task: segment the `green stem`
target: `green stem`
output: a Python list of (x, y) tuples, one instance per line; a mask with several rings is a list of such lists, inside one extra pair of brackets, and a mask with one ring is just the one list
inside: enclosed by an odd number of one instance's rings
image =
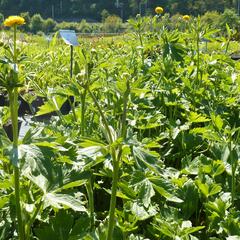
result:
[[(116, 197), (118, 180), (119, 164), (119, 159), (116, 159), (116, 152), (115, 148), (111, 147), (111, 154), (113, 161), (113, 179), (111, 196), (109, 214), (109, 218), (108, 233), (107, 240), (111, 240), (112, 238), (113, 231), (115, 224), (114, 217), (115, 213), (116, 201)], [(102, 120), (107, 132), (109, 140), (109, 144), (112, 145), (113, 141), (113, 140), (109, 126), (104, 114), (95, 96), (88, 87), (87, 89), (97, 108), (102, 119)]]
[(73, 115), (74, 121), (77, 122), (77, 117), (75, 109), (75, 100), (72, 102), (74, 103), (72, 103), (70, 98), (68, 96), (68, 101), (70, 105)]
[(16, 41), (17, 31), (17, 27), (18, 26), (14, 25), (14, 41), (13, 39), (14, 47), (14, 53), (13, 57), (14, 67), (16, 65), (17, 61), (17, 52)]
[[(95, 225), (94, 212), (94, 197), (93, 192), (92, 179), (92, 175), (89, 180), (88, 180), (86, 184), (86, 188), (87, 192), (89, 205), (90, 219), (90, 228), (91, 232), (93, 230)], [(85, 88), (83, 93), (81, 97), (82, 102), (81, 109), (81, 135), (84, 136), (85, 134), (85, 104), (86, 100), (87, 88)]]
[[(9, 92), (10, 106), (11, 118), (12, 122), (13, 142), (13, 150), (16, 154), (15, 159), (16, 164), (18, 164), (18, 92), (17, 88), (14, 88), (13, 90)], [(20, 201), (20, 171), (19, 166), (14, 166), (14, 182), (15, 192), (16, 210), (18, 226), (18, 230), (19, 238), (21, 240), (25, 240), (25, 235), (24, 230), (22, 217), (22, 213)]]
[[(110, 202), (109, 217), (108, 231), (107, 236), (107, 240), (112, 240), (113, 232), (115, 224), (115, 215), (116, 201), (117, 187), (118, 183), (119, 167), (120, 158), (118, 158), (118, 160), (113, 162), (113, 179), (112, 183), (111, 198)], [(119, 157), (121, 154), (122, 153), (119, 153)]]
[(82, 102), (81, 107), (81, 135), (84, 136), (85, 134), (85, 109), (86, 95), (87, 91), (86, 88), (85, 88), (83, 93), (81, 97), (81, 104)]
[(92, 181), (92, 177), (91, 177), (86, 184), (86, 188), (87, 192), (89, 205), (90, 217), (90, 230), (92, 231), (94, 228), (95, 223), (94, 214), (94, 199), (93, 190)]
[(140, 31), (139, 30), (139, 34), (138, 32), (141, 47), (141, 54), (142, 66), (144, 63), (144, 53), (143, 44), (142, 35)]
[(232, 185), (231, 188), (231, 193), (232, 205), (234, 205), (235, 195), (236, 184), (235, 179), (235, 174), (236, 168), (233, 155), (232, 152), (232, 144), (230, 141), (229, 151), (230, 149), (230, 154), (231, 168), (232, 172), (231, 185)]
[[(9, 90), (10, 108), (12, 124), (13, 140), (13, 150), (16, 155), (14, 160), (16, 164), (16, 165), (12, 166), (14, 167), (14, 183), (15, 191), (16, 211), (17, 216), (18, 228), (19, 240), (25, 240), (25, 235), (22, 217), (22, 213), (20, 199), (20, 170), (18, 164), (18, 112), (18, 89), (17, 87), (13, 88), (15, 89)], [(14, 25), (14, 54), (13, 56), (14, 70), (16, 70), (17, 58), (16, 37), (17, 27), (18, 26)]]
[[(119, 176), (119, 170), (120, 162), (122, 155), (122, 146), (120, 146), (120, 147), (116, 161), (113, 161), (113, 178), (111, 196), (110, 205), (109, 216), (109, 220), (108, 231), (107, 240), (112, 240), (113, 232), (115, 224), (115, 214), (117, 189)], [(127, 87), (127, 88), (124, 94), (123, 99), (123, 109), (122, 122), (121, 137), (123, 138), (123, 142), (126, 138), (126, 127), (127, 107), (128, 99), (130, 92), (130, 84), (128, 78), (126, 83)]]
[(225, 54), (227, 54), (230, 42), (230, 40), (229, 38), (226, 45)]
[(199, 33), (197, 30), (197, 75), (196, 76), (197, 80), (197, 84), (199, 84), (198, 80), (199, 82), (199, 76), (200, 62), (200, 48), (199, 44), (200, 40), (199, 37)]
[(126, 135), (127, 127), (126, 123), (127, 113), (127, 108), (128, 100), (130, 93), (130, 84), (128, 79), (127, 78), (126, 86), (126, 90), (123, 97), (123, 108), (122, 123), (121, 136), (123, 139), (124, 140), (126, 139)]
[(110, 146), (113, 142), (113, 140), (112, 135), (110, 129), (108, 125), (108, 123), (102, 110), (98, 102), (98, 101), (95, 96), (91, 91), (89, 87), (87, 87), (87, 89), (97, 108), (102, 119), (104, 125), (106, 129), (109, 139)]
[[(107, 236), (107, 240), (112, 240), (113, 232), (115, 224), (115, 214), (117, 189), (119, 174), (119, 170), (120, 162), (122, 154), (122, 150), (120, 146), (120, 148), (117, 157), (116, 154), (116, 149), (112, 147), (111, 150), (111, 154), (113, 161), (113, 179), (112, 183), (111, 196), (109, 214), (109, 219)], [(113, 139), (107, 121), (103, 112), (95, 96), (88, 87), (87, 89), (97, 108), (101, 117), (109, 137), (109, 142), (111, 146), (113, 142)], [(128, 80), (127, 82), (127, 89), (124, 95), (124, 105), (123, 110), (122, 125), (121, 134), (124, 139), (125, 139), (126, 133), (126, 125), (127, 105), (128, 98), (130, 91), (130, 86)]]
[(42, 199), (41, 199), (37, 206), (35, 211), (33, 215), (26, 226), (25, 233), (26, 231), (26, 240), (30, 239), (30, 233), (31, 227), (37, 216), (41, 208), (43, 202)]

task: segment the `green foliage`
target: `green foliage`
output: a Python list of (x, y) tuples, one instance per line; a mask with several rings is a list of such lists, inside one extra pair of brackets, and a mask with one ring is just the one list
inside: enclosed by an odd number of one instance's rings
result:
[(49, 18), (45, 20), (44, 19), (43, 25), (43, 29), (45, 33), (50, 33), (54, 31), (56, 24), (56, 23), (53, 19)]
[(202, 17), (201, 15), (201, 20), (203, 24), (211, 26), (211, 28), (219, 28), (220, 18), (221, 20), (221, 14), (220, 16), (219, 12), (215, 11), (207, 11)]
[(30, 28), (33, 33), (36, 33), (43, 30), (43, 25), (44, 21), (40, 14), (36, 14), (31, 17)]
[(109, 13), (106, 9), (103, 9), (101, 13), (102, 20), (101, 18), (102, 22), (104, 22), (105, 21), (107, 17), (109, 17), (110, 14)]
[(105, 32), (116, 33), (120, 31), (122, 27), (122, 22), (121, 18), (118, 18), (120, 17), (113, 15), (109, 15), (111, 16), (106, 17), (103, 24), (103, 28)]
[(240, 21), (239, 17), (234, 10), (230, 9), (226, 9), (222, 15), (221, 16), (219, 20), (219, 24), (222, 29), (225, 29), (226, 24), (228, 24), (230, 28), (234, 29), (238, 29), (238, 28)]
[(139, 13), (142, 15), (155, 15), (154, 8), (159, 5), (165, 9), (165, 12), (169, 12), (171, 14), (178, 14), (176, 13), (186, 14), (201, 15), (208, 11), (212, 11), (223, 12), (227, 8), (236, 8), (236, 1), (231, 1), (221, 0), (217, 1), (213, 0), (204, 1), (198, 0), (193, 1), (183, 0), (150, 0), (146, 1), (132, 0), (124, 0), (118, 1), (118, 6), (115, 1), (108, 1), (100, 0), (96, 2), (85, 0), (51, 0), (46, 6), (46, 3), (40, 0), (36, 0), (36, 3), (30, 9), (29, 0), (21, 0), (20, 2), (16, 0), (2, 0), (0, 3), (0, 8), (5, 17), (9, 15), (16, 15), (20, 11), (25, 12), (29, 11), (31, 16), (32, 14), (39, 13), (46, 18), (53, 17), (60, 20), (73, 19), (77, 18), (78, 21), (82, 18), (94, 20), (99, 22), (104, 19), (102, 13), (106, 11), (113, 15), (123, 16), (124, 20)]
[(24, 12), (19, 15), (25, 19), (25, 24), (21, 27), (26, 31), (30, 31), (30, 27), (31, 19), (29, 12)]
[(1, 12), (0, 14), (0, 22), (2, 23), (4, 20), (4, 16)]
[[(238, 239), (240, 235), (240, 208), (239, 204), (240, 190), (240, 146), (239, 141), (240, 65), (238, 61), (233, 61), (228, 54), (239, 46), (231, 40), (235, 31), (229, 24), (225, 25), (225, 38), (216, 28), (213, 18), (221, 17), (215, 12), (210, 12), (199, 19), (191, 18), (190, 22), (183, 22), (181, 16), (141, 17), (140, 15), (128, 21), (129, 27), (133, 32), (119, 36), (87, 39), (79, 38), (80, 47), (74, 47), (74, 57), (73, 76), (69, 78), (70, 47), (65, 45), (56, 34), (50, 43), (40, 36), (24, 36), (24, 42), (19, 41), (17, 47), (17, 69), (12, 63), (12, 44), (2, 39), (0, 54), (0, 97), (15, 88), (31, 109), (23, 114), (26, 121), (21, 129), (17, 149), (13, 148), (6, 129), (11, 113), (11, 108), (6, 104), (0, 108), (0, 239), (15, 240), (18, 236), (16, 217), (16, 201), (13, 168), (18, 166), (20, 171), (20, 200), (25, 232), (28, 239), (104, 240), (108, 239), (155, 240)], [(58, 23), (55, 28), (68, 28), (72, 27), (78, 31), (89, 32), (94, 25), (100, 32), (100, 25), (89, 24), (83, 20), (79, 23)], [(14, 106), (23, 111), (21, 99)], [(100, 9), (96, 3), (91, 9)], [(63, 112), (65, 106), (68, 110)]]

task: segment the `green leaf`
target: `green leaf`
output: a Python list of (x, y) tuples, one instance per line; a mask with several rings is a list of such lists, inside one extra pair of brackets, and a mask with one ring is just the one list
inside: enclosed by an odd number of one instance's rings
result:
[(164, 221), (159, 220), (159, 225), (153, 224), (154, 228), (156, 229), (166, 236), (170, 237), (171, 239), (175, 239), (176, 234), (174, 233), (176, 233), (176, 229), (174, 228), (175, 226), (174, 227), (175, 223), (173, 226), (170, 224)]
[(138, 193), (138, 198), (141, 199), (142, 204), (143, 202), (144, 207), (148, 208), (151, 202), (151, 198), (155, 195), (155, 191), (154, 190), (151, 182), (145, 177), (144, 173), (143, 173), (139, 171), (135, 171), (131, 180), (130, 185), (131, 186), (133, 187), (135, 192)]
[(214, 195), (220, 192), (222, 188), (221, 187), (219, 184), (212, 183), (212, 184), (205, 183), (201, 183), (200, 180), (197, 180), (196, 183), (198, 187), (204, 196), (207, 198), (210, 196)]
[(223, 126), (223, 121), (220, 115), (217, 115), (214, 120), (216, 127), (217, 125), (218, 130), (221, 130)]
[(235, 236), (230, 236), (225, 239), (227, 240), (240, 240), (240, 236), (233, 235)]
[(126, 196), (131, 199), (135, 199), (136, 197), (136, 192), (128, 185), (129, 183), (121, 181), (122, 182), (118, 182), (118, 185), (119, 187)]
[(192, 233), (196, 232), (205, 228), (205, 226), (199, 226), (195, 227), (186, 228), (182, 231), (181, 235), (186, 235), (187, 236)]
[(74, 210), (74, 211), (85, 212), (86, 212), (86, 208), (83, 205), (82, 201), (81, 201), (70, 195), (64, 194), (51, 193), (47, 193), (44, 197), (45, 203), (55, 208), (59, 209), (66, 208), (70, 208)]
[(80, 217), (75, 223), (73, 228), (72, 229), (69, 240), (76, 239), (82, 239), (82, 236), (86, 235), (89, 229), (90, 225), (90, 219), (88, 215), (82, 215), (84, 216), (80, 216)]
[(160, 158), (159, 160), (159, 155), (155, 152), (151, 152), (141, 147), (137, 147), (133, 146), (133, 155), (135, 158), (140, 167), (145, 168), (147, 167), (148, 168), (157, 173), (158, 173), (158, 168), (161, 163)]
[(201, 127), (197, 128), (194, 128), (191, 130), (190, 131), (191, 134), (198, 134), (202, 136), (202, 138), (215, 141), (221, 141), (221, 140), (218, 134), (210, 128), (208, 127)]
[(190, 122), (193, 123), (209, 122), (210, 120), (210, 119), (202, 115), (195, 112), (190, 112), (189, 119)]
[(183, 200), (174, 195), (174, 189), (173, 185), (169, 182), (166, 181), (168, 180), (163, 179), (158, 176), (159, 177), (149, 177), (149, 180), (153, 183), (153, 187), (158, 193), (164, 197), (169, 201), (178, 203), (182, 203), (183, 201)]
[[(28, 145), (23, 144), (19, 145), (19, 158), (23, 163), (23, 170), (25, 170), (27, 168), (31, 168), (32, 171), (37, 171), (42, 173), (47, 174), (47, 171), (43, 164), (44, 158), (43, 152), (42, 152), (40, 148), (32, 144)], [(51, 166), (49, 164), (49, 170)]]
[(9, 197), (11, 196), (1, 196), (0, 201), (0, 209), (2, 209), (9, 201)]
[(132, 205), (131, 209), (132, 213), (136, 216), (138, 220), (145, 220), (157, 214), (157, 209), (155, 207), (151, 206), (149, 208), (145, 208), (141, 203), (137, 202), (133, 202)]
[(56, 215), (56, 216), (51, 218), (49, 224), (42, 227), (41, 226), (33, 231), (35, 232), (39, 240), (51, 240), (55, 239), (62, 240), (66, 240), (69, 238), (71, 230), (73, 225), (74, 219), (72, 215), (66, 213), (68, 212), (65, 211), (59, 211)]
[(40, 116), (46, 114), (56, 111), (59, 111), (63, 104), (67, 99), (66, 97), (59, 96), (55, 96), (53, 97), (46, 102), (40, 107), (38, 113), (37, 111), (36, 116)]
[(197, 211), (199, 198), (198, 190), (193, 181), (189, 179), (183, 186), (181, 190), (180, 191), (180, 196), (183, 201), (180, 205), (184, 219), (188, 219)]

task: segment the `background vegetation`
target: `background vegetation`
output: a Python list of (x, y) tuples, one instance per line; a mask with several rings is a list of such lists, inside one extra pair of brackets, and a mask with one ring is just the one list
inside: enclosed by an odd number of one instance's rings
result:
[(172, 14), (180, 13), (185, 14), (190, 13), (196, 15), (205, 13), (207, 11), (216, 11), (223, 12), (225, 8), (237, 8), (237, 0), (220, 0), (216, 1), (212, 0), (111, 0), (113, 1), (95, 0), (34, 0), (34, 5), (32, 0), (0, 0), (0, 10), (5, 16), (28, 11), (32, 15), (39, 12), (45, 18), (51, 17), (58, 20), (79, 20), (83, 18), (90, 19), (94, 21), (102, 21), (102, 15), (107, 12), (118, 15), (125, 19), (135, 15), (140, 12), (144, 14), (152, 14), (155, 6), (158, 5), (162, 6), (168, 12)]

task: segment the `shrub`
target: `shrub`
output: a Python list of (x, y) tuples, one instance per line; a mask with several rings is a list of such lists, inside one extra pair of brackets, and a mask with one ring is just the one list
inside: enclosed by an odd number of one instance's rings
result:
[(103, 30), (107, 32), (111, 32), (115, 33), (120, 31), (122, 27), (122, 19), (119, 17), (115, 15), (110, 15), (112, 16), (108, 16), (105, 20), (103, 26)]
[(51, 18), (49, 18), (45, 20), (43, 25), (43, 29), (45, 33), (53, 32), (56, 26), (56, 22)]
[(221, 26), (219, 25), (221, 16), (220, 15), (217, 11), (208, 11), (201, 17), (201, 21), (203, 25), (208, 25), (212, 27), (213, 28), (218, 28)]
[(109, 12), (105, 9), (103, 9), (101, 13), (101, 18), (103, 23), (105, 21), (106, 19), (106, 18), (110, 16)]
[(238, 29), (238, 28), (240, 21), (239, 17), (233, 9), (225, 9), (224, 13), (220, 16), (219, 23), (220, 27), (224, 32), (226, 28), (226, 24), (228, 24), (230, 28), (234, 29)]
[(66, 29), (75, 30), (77, 32), (79, 32), (79, 23), (73, 22), (62, 22), (57, 24), (55, 29), (58, 30), (62, 29)]
[(25, 19), (25, 23), (22, 27), (23, 30), (26, 31), (30, 31), (30, 27), (31, 19), (29, 12), (24, 12), (19, 15)]
[(84, 19), (83, 18), (79, 25), (79, 31), (82, 33), (90, 33), (91, 31), (91, 27), (89, 23)]
[(43, 31), (43, 27), (44, 21), (40, 14), (36, 14), (34, 15), (33, 15), (31, 19), (30, 28), (33, 33), (37, 33), (39, 31)]

